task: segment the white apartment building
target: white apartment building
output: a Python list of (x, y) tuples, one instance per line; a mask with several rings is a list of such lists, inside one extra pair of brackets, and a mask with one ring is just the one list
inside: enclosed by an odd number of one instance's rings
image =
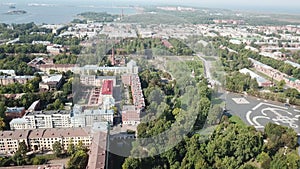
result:
[(28, 136), (28, 140), (30, 149), (34, 151), (37, 151), (52, 150), (52, 146), (56, 141), (60, 142), (63, 146), (65, 150), (66, 150), (68, 146), (71, 142), (75, 145), (76, 145), (81, 141), (85, 146), (89, 146), (91, 143), (92, 138), (90, 135), (90, 128), (54, 128), (50, 129), (39, 129), (31, 130)]
[(36, 111), (30, 112), (22, 118), (14, 119), (10, 122), (10, 126), (12, 130), (19, 129), (29, 129), (48, 128), (65, 128), (74, 127), (71, 123), (70, 111), (65, 111), (60, 110), (56, 111)]
[(27, 139), (29, 132), (28, 130), (18, 130), (14, 131), (0, 131), (0, 154), (6, 154), (4, 155), (12, 154), (17, 151), (19, 144), (20, 143), (24, 141), (26, 145), (27, 144), (28, 145)]
[(71, 121), (74, 127), (80, 127), (91, 126), (95, 123), (100, 122), (110, 122), (112, 125), (113, 121), (114, 111), (112, 110), (91, 109), (89, 109), (82, 111), (73, 108), (72, 117), (71, 116)]
[(76, 145), (81, 141), (85, 146), (90, 146), (92, 139), (91, 132), (90, 128), (53, 128), (51, 129), (42, 129), (26, 130), (4, 131), (0, 131), (0, 154), (14, 154), (18, 150), (19, 144), (24, 141), (30, 150), (39, 151), (52, 150), (52, 146), (56, 141), (60, 142), (63, 146), (65, 150), (66, 150), (71, 141)]

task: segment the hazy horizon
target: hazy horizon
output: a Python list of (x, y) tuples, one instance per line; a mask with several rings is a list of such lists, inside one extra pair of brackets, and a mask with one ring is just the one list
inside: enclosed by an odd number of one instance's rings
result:
[(243, 1), (243, 2), (236, 0), (228, 0), (224, 1), (220, 0), (165, 0), (152, 0), (148, 1), (138, 0), (108, 0), (110, 1), (104, 0), (83, 0), (85, 1), (79, 0), (50, 0), (52, 1), (46, 0), (1, 0), (0, 6), (6, 3), (21, 3), (19, 4), (34, 3), (58, 4), (79, 5), (97, 5), (101, 4), (110, 6), (131, 5), (141, 5), (139, 6), (146, 5), (144, 6), (153, 5), (179, 5), (199, 7), (210, 8), (219, 8), (235, 10), (249, 10), (256, 11), (277, 12), (296, 13), (300, 13), (300, 1), (292, 0), (278, 1), (280, 0), (263, 0), (265, 1), (258, 0), (246, 1), (248, 2)]

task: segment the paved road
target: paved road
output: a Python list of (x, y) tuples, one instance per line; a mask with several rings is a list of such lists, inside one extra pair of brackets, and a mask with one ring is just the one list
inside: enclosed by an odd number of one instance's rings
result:
[(204, 59), (202, 54), (198, 53), (197, 55), (203, 62), (204, 69), (204, 73), (205, 77), (210, 81), (208, 82), (211, 82), (213, 86), (216, 85), (220, 85), (222, 84), (218, 81), (213, 79), (212, 75), (211, 74), (212, 63), (211, 62), (213, 61), (209, 61), (205, 59)]
[(228, 93), (226, 97), (226, 108), (230, 114), (239, 116), (241, 119), (249, 125), (251, 125), (258, 129), (263, 130), (265, 125), (270, 122), (280, 125), (287, 126), (293, 128), (300, 135), (300, 120), (299, 122), (300, 114), (300, 110), (295, 107), (285, 107), (283, 103), (274, 102), (266, 100), (262, 100), (257, 98), (248, 96), (246, 97), (240, 94), (236, 94)]

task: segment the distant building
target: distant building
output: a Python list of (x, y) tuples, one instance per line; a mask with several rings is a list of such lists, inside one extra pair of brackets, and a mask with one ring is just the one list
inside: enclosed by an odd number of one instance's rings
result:
[(36, 77), (32, 76), (0, 76), (0, 85), (4, 85), (3, 86), (16, 83), (25, 84), (30, 80), (34, 79)]
[(136, 63), (135, 61), (131, 60), (132, 61), (128, 62), (126, 67), (100, 67), (96, 65), (86, 65), (82, 67), (76, 67), (72, 70), (76, 73), (79, 74), (86, 74), (85, 72), (89, 72), (87, 75), (89, 75), (90, 72), (93, 72), (101, 71), (105, 73), (110, 72), (114, 72), (114, 74), (134, 73), (138, 73), (139, 68)]
[(8, 119), (19, 118), (23, 117), (25, 113), (25, 107), (7, 107), (7, 110), (6, 108), (5, 114)]
[(48, 45), (47, 48), (46, 47), (48, 53), (53, 55), (57, 55), (65, 51), (65, 47), (64, 49), (62, 45), (54, 44), (50, 44), (52, 45)]
[(56, 111), (33, 111), (28, 113), (21, 118), (21, 117), (14, 119), (10, 122), (10, 128), (13, 129), (25, 129), (52, 128), (65, 128), (74, 127), (71, 123), (70, 111), (63, 111), (60, 110)]
[(61, 75), (53, 75), (51, 76), (42, 76), (42, 82), (40, 82), (39, 87), (41, 89), (46, 90), (50, 90), (59, 89), (62, 84), (63, 80), (63, 76)]
[(260, 76), (254, 72), (246, 68), (242, 69), (238, 72), (245, 74), (249, 74), (252, 79), (256, 79), (256, 80), (258, 84), (258, 86), (263, 87), (268, 87), (272, 85), (272, 82)]
[(140, 110), (136, 109), (137, 108), (133, 105), (124, 105), (122, 109), (122, 122), (123, 124), (138, 125), (140, 122), (141, 118), (141, 114)]
[(124, 105), (122, 108), (122, 122), (123, 124), (127, 124), (136, 125), (140, 123), (141, 114), (145, 106), (144, 98), (139, 77), (137, 74), (123, 74), (121, 78), (124, 85), (127, 86), (131, 86), (131, 90), (133, 101), (133, 105)]
[(28, 63), (28, 65), (37, 69), (41, 71), (49, 73), (51, 69), (59, 72), (63, 72), (72, 71), (73, 69), (76, 65), (74, 64), (54, 64), (52, 59), (39, 57), (32, 60), (32, 61)]
[(293, 66), (293, 67), (300, 68), (300, 64), (287, 60), (284, 62)]
[(106, 109), (89, 109), (83, 110), (82, 106), (76, 105), (73, 108), (73, 110), (71, 116), (71, 122), (74, 127), (82, 127), (91, 126), (95, 123), (100, 122), (110, 122), (112, 125), (113, 123), (114, 111), (109, 109), (105, 110)]
[(98, 87), (102, 86), (102, 84), (104, 81), (105, 80), (112, 80), (113, 82), (113, 86), (116, 86), (116, 76), (104, 76), (88, 75), (82, 75), (81, 74), (80, 79), (81, 84), (89, 86), (93, 86)]
[(44, 151), (53, 150), (52, 146), (54, 142), (59, 141), (63, 146), (64, 150), (66, 150), (71, 140), (73, 140), (73, 144), (76, 145), (81, 141), (85, 147), (91, 145), (92, 138), (90, 128), (70, 128), (62, 129), (57, 128), (53, 129), (40, 129), (26, 130), (4, 131), (0, 131), (0, 154), (14, 154), (17, 150), (20, 142), (24, 142), (28, 146), (30, 150), (37, 151)]
[(31, 129), (31, 128), (27, 120), (28, 119), (22, 118), (14, 118), (16, 119), (12, 119), (9, 124), (10, 125), (10, 129), (13, 130), (29, 129)]
[(35, 44), (41, 44), (45, 46), (48, 45), (52, 44), (51, 43), (50, 41), (32, 41), (33, 46)]
[(16, 76), (16, 74), (14, 70), (0, 70), (1, 73), (12, 76)]
[(251, 58), (248, 59), (253, 63), (254, 68), (258, 71), (261, 72), (278, 81), (284, 80), (285, 81), (287, 86), (297, 89), (299, 92), (300, 90), (300, 80), (294, 78), (289, 76), (288, 75), (277, 70), (269, 66), (262, 63)]

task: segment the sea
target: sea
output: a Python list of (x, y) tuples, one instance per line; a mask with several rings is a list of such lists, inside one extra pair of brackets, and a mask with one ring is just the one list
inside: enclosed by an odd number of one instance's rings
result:
[[(269, 6), (265, 6), (253, 5), (255, 6), (237, 4), (237, 5), (230, 4), (224, 5), (224, 3), (219, 5), (211, 3), (202, 3), (202, 1), (194, 0), (123, 0), (0, 0), (0, 23), (26, 23), (33, 22), (37, 24), (62, 24), (70, 22), (80, 13), (85, 12), (106, 12), (112, 14), (122, 14), (128, 15), (135, 14), (139, 12), (134, 7), (148, 6), (165, 5), (169, 5), (169, 4), (177, 6), (184, 5), (188, 6), (203, 7), (224, 9), (241, 10), (260, 12), (283, 13), (300, 14), (300, 10), (298, 6), (286, 8), (282, 6), (273, 7)], [(23, 10), (27, 12), (24, 14), (16, 14), (10, 15), (6, 13), (14, 10)], [(16, 8), (11, 8), (13, 6)]]
[[(130, 5), (127, 3), (123, 3), (119, 1), (114, 1), (84, 0), (0, 0), (0, 23), (5, 23), (9, 24), (14, 23), (26, 23), (33, 22), (37, 24), (61, 24), (71, 22), (79, 13), (86, 12), (106, 12), (112, 14), (125, 14), (125, 15), (138, 13), (134, 7), (134, 4)], [(6, 14), (10, 11), (15, 11), (18, 10), (22, 10), (27, 12), (24, 14)]]

